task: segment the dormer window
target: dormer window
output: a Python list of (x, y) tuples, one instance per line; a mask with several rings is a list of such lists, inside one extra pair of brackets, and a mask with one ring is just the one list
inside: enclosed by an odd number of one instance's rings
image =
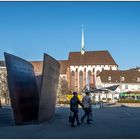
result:
[(137, 78), (137, 82), (140, 82), (140, 78), (138, 76)]
[(125, 77), (121, 77), (121, 80), (124, 81), (125, 81)]
[(108, 80), (111, 81), (111, 76), (110, 77), (109, 75)]

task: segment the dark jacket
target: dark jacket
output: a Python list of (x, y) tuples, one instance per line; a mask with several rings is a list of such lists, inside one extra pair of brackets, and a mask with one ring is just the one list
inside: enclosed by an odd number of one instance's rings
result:
[(75, 113), (78, 113), (79, 109), (78, 111), (78, 104), (82, 106), (83, 108), (83, 106), (78, 97), (77, 96), (73, 96), (70, 100), (70, 110)]

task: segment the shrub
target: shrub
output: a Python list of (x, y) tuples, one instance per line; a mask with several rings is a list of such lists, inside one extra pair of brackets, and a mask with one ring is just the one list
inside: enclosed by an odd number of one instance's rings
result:
[(112, 98), (107, 98), (107, 101), (110, 101), (111, 99)]
[(140, 100), (128, 99), (120, 99), (119, 102), (122, 103), (140, 103)]
[[(69, 104), (70, 102), (70, 100), (73, 95), (71, 94), (67, 94), (63, 95), (60, 95), (57, 100), (57, 103), (60, 104)], [(79, 100), (82, 100), (82, 95), (78, 95)]]

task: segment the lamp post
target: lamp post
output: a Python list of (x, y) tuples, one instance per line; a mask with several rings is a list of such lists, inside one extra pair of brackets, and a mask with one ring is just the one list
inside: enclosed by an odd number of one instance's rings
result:
[[(106, 99), (108, 102), (108, 99), (109, 89), (106, 93)], [(111, 76), (108, 77), (108, 78), (110, 86), (111, 86)]]
[(120, 75), (120, 91), (122, 94), (122, 77)]

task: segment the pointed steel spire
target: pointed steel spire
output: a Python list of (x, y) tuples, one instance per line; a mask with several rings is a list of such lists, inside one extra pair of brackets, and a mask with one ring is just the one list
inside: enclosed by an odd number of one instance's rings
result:
[(84, 35), (83, 24), (82, 25), (82, 36), (81, 49), (81, 55), (84, 55), (85, 51), (84, 39)]

